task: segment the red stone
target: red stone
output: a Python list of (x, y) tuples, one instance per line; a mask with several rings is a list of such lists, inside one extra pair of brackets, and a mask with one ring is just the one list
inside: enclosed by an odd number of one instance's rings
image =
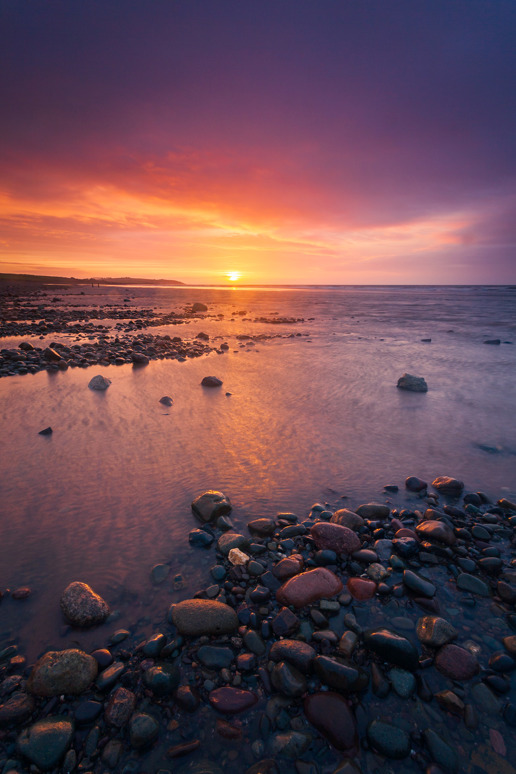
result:
[(280, 580), (284, 580), (293, 576), (301, 572), (303, 569), (304, 564), (302, 556), (298, 554), (294, 554), (284, 558), (274, 566), (272, 570), (275, 576)]
[(409, 537), (415, 539), (419, 541), (420, 540), (416, 532), (408, 528), (404, 527), (397, 530), (394, 536), (396, 539), (404, 537)]
[(355, 532), (345, 526), (328, 522), (321, 521), (312, 526), (310, 533), (318, 549), (329, 549), (339, 553), (350, 554), (360, 549), (361, 545), (360, 540)]
[(209, 697), (209, 701), (212, 706), (220, 712), (227, 714), (235, 714), (246, 710), (253, 706), (257, 701), (256, 695), (252, 692), (231, 687), (221, 687), (210, 692)]
[(349, 592), (354, 599), (362, 601), (370, 599), (374, 596), (377, 587), (375, 582), (369, 579), (357, 578), (349, 578), (346, 585)]
[(458, 680), (468, 680), (478, 673), (479, 669), (479, 665), (475, 656), (465, 649), (453, 644), (447, 644), (439, 650), (435, 659), (435, 665), (438, 670), (448, 678)]
[(279, 603), (286, 606), (294, 605), (297, 609), (323, 598), (329, 598), (339, 593), (343, 587), (342, 583), (338, 577), (325, 567), (320, 567), (313, 570), (308, 571), (295, 576), (282, 585), (276, 592), (276, 597)]
[(307, 696), (304, 701), (304, 708), (305, 714), (310, 723), (337, 749), (341, 751), (346, 757), (354, 757), (358, 752), (358, 738), (355, 717), (348, 703), (340, 694), (333, 692), (321, 692)]
[(26, 599), (31, 593), (31, 589), (28, 587), (20, 587), (12, 592), (12, 598), (18, 600)]

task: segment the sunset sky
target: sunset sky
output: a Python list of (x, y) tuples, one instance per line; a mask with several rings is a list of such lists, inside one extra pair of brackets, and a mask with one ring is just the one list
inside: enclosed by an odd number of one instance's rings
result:
[(113, 0), (2, 0), (0, 7), (1, 118), (0, 123), (0, 271), (55, 274), (80, 277), (130, 275), (198, 283), (229, 282), (228, 272), (248, 283), (371, 284), (516, 283), (516, 2), (510, 0)]

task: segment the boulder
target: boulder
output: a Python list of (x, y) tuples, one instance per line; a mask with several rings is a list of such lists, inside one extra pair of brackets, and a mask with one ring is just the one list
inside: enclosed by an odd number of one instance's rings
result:
[(99, 391), (103, 391), (107, 389), (111, 384), (111, 380), (101, 375), (97, 375), (90, 380), (88, 387), (93, 390)]
[(86, 584), (78, 581), (69, 584), (63, 593), (60, 602), (61, 609), (66, 619), (73, 625), (77, 627), (84, 628), (92, 626), (104, 622), (109, 615), (110, 611), (108, 604)]
[(432, 481), (432, 485), (436, 490), (442, 494), (454, 497), (459, 497), (464, 489), (464, 483), (456, 479), (445, 476), (439, 476)]
[(56, 717), (48, 717), (38, 721), (20, 733), (17, 742), (19, 752), (41, 770), (45, 771), (53, 769), (60, 763), (71, 743), (74, 729), (73, 725), (68, 717), (54, 716)]
[(182, 635), (199, 636), (206, 634), (226, 634), (231, 633), (237, 629), (239, 624), (238, 617), (235, 611), (226, 604), (213, 600), (189, 599), (178, 603), (172, 610), (172, 621)]
[(409, 391), (418, 392), (427, 392), (428, 388), (427, 384), (424, 378), (416, 376), (406, 373), (404, 373), (398, 380), (397, 384), (397, 388)]
[(356, 513), (364, 519), (376, 520), (380, 520), (388, 518), (390, 514), (390, 509), (388, 505), (373, 503), (368, 503), (359, 506), (356, 510)]
[(202, 379), (201, 384), (202, 386), (212, 388), (221, 386), (224, 383), (220, 379), (214, 376), (206, 376)]
[(97, 661), (91, 656), (78, 649), (69, 649), (61, 651), (50, 651), (43, 655), (36, 663), (29, 678), (27, 685), (29, 691), (37, 696), (50, 697), (65, 694), (77, 695), (85, 691), (97, 676), (98, 668)]
[(330, 517), (330, 522), (344, 526), (354, 531), (358, 531), (359, 528), (363, 526), (364, 520), (361, 516), (354, 512), (347, 509), (339, 509)]
[(279, 603), (284, 606), (293, 605), (298, 609), (317, 600), (334, 596), (342, 590), (342, 583), (338, 577), (332, 572), (326, 568), (320, 567), (295, 576), (286, 581), (276, 592), (276, 597)]
[(306, 697), (304, 701), (304, 711), (308, 720), (336, 749), (341, 751), (348, 757), (354, 757), (358, 752), (358, 738), (356, 721), (352, 710), (347, 701), (337, 693), (328, 691), (315, 693)]
[(217, 520), (221, 516), (230, 513), (232, 508), (229, 498), (220, 492), (212, 490), (208, 490), (194, 500), (191, 506), (194, 513), (202, 522), (212, 522)]
[(335, 523), (320, 521), (312, 526), (310, 533), (318, 549), (330, 549), (338, 553), (350, 554), (360, 549), (360, 540), (354, 531), (346, 527)]

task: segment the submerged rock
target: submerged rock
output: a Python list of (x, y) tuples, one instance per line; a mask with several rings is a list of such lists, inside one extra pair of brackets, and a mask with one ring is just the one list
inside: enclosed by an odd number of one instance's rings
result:
[(424, 378), (416, 376), (406, 373), (404, 373), (398, 380), (397, 384), (397, 388), (410, 391), (419, 392), (427, 392), (428, 388), (427, 384)]
[(66, 618), (72, 625), (83, 628), (89, 627), (104, 622), (109, 615), (110, 611), (108, 604), (86, 584), (81, 582), (75, 581), (68, 585), (63, 594), (60, 601), (60, 606), (63, 613)]
[(405, 638), (397, 634), (386, 629), (372, 631), (365, 633), (365, 645), (383, 660), (414, 672), (419, 666), (417, 649)]
[(173, 405), (173, 399), (169, 396), (164, 396), (158, 401), (163, 405), (169, 407)]
[(479, 665), (474, 655), (467, 650), (456, 645), (448, 644), (439, 649), (435, 659), (435, 666), (440, 672), (450, 679), (462, 681), (470, 679), (479, 672)]
[(69, 649), (61, 651), (50, 651), (42, 656), (36, 663), (30, 676), (27, 685), (29, 691), (38, 696), (50, 697), (62, 694), (79, 694), (86, 690), (97, 676), (98, 668), (97, 661), (91, 656), (78, 649)]
[(73, 725), (68, 717), (55, 716), (46, 718), (38, 721), (20, 733), (17, 742), (19, 752), (39, 768), (44, 771), (52, 769), (59, 764), (71, 743), (73, 734)]
[(211, 705), (220, 712), (227, 714), (236, 714), (251, 708), (257, 701), (256, 695), (252, 692), (231, 687), (223, 687), (211, 691), (208, 698)]
[(439, 476), (432, 481), (432, 486), (439, 492), (445, 495), (456, 497), (460, 496), (464, 488), (463, 482), (447, 476)]
[(402, 759), (409, 755), (410, 751), (410, 738), (406, 731), (389, 723), (379, 720), (374, 720), (367, 726), (367, 738), (373, 749), (391, 759)]
[(348, 757), (354, 757), (358, 752), (358, 739), (356, 722), (353, 712), (348, 703), (340, 694), (330, 691), (311, 694), (304, 699), (304, 712), (309, 722), (337, 749)]
[(202, 379), (201, 384), (203, 386), (212, 388), (221, 386), (223, 383), (223, 381), (216, 377), (212, 376), (207, 376)]
[(432, 647), (440, 647), (448, 643), (457, 636), (457, 630), (446, 620), (437, 616), (426, 616), (419, 619), (417, 625), (417, 635), (420, 642), (425, 645)]

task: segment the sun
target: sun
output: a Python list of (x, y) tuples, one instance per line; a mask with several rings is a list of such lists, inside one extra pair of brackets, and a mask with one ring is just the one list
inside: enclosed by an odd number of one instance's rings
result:
[(230, 282), (234, 282), (238, 281), (241, 277), (242, 276), (241, 272), (237, 271), (230, 271), (225, 273), (227, 274), (225, 275)]

